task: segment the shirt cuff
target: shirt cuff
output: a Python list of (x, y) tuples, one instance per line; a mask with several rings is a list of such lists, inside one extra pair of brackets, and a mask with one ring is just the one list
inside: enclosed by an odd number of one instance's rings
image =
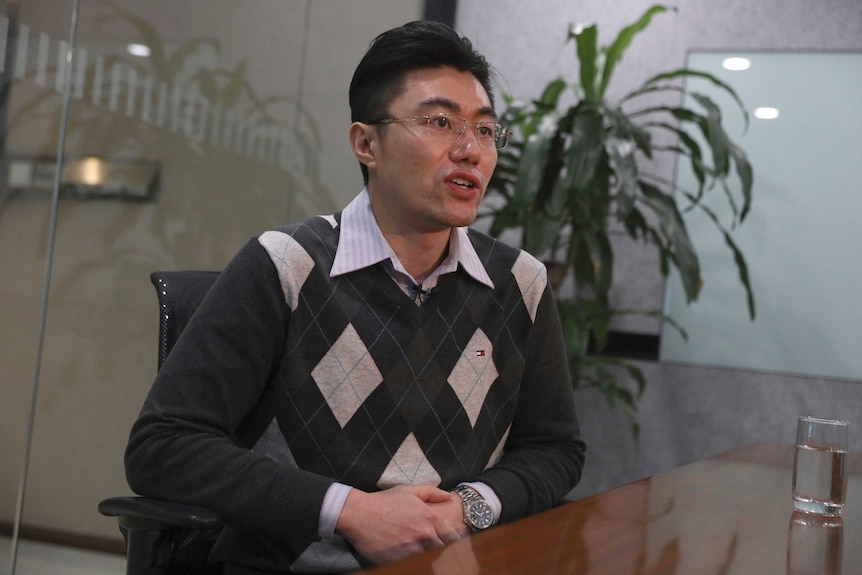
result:
[(334, 536), (338, 518), (349, 493), (352, 488), (350, 486), (335, 482), (328, 489), (324, 497), (320, 513), (319, 526), (318, 533), (320, 537), (329, 538)]
[(486, 501), (490, 507), (494, 515), (495, 520), (495, 524), (498, 522), (502, 511), (502, 505), (498, 497), (491, 487), (484, 483), (480, 482), (466, 482), (461, 484), (472, 488), (480, 494)]

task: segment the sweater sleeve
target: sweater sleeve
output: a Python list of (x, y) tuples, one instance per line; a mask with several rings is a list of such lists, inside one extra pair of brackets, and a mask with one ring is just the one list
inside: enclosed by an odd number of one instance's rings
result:
[(277, 370), (285, 341), (285, 331), (290, 314), (272, 261), (257, 241), (252, 239), (226, 266), (180, 337), (157, 376), (136, 423), (132, 427), (125, 458), (127, 478), (132, 489), (142, 495), (204, 506), (221, 514), (228, 522), (279, 537), (317, 537), (320, 509), (331, 480), (276, 461), (250, 449), (267, 424), (265, 394), (271, 391), (268, 384)]
[(546, 286), (539, 304), (515, 414), (501, 459), (475, 479), (489, 485), (499, 497), (502, 504), (501, 522), (506, 522), (542, 511), (560, 503), (580, 480), (586, 447), (581, 438), (559, 316), (550, 287)]

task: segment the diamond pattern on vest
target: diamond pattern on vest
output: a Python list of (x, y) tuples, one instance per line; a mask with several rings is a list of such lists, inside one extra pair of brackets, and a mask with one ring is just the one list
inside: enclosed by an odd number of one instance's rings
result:
[(492, 358), (492, 343), (482, 330), (478, 329), (473, 335), (453, 369), (448, 380), (463, 406), (469, 418), (471, 426), (475, 426), (478, 417), (490, 388), (499, 375)]
[(362, 340), (352, 325), (348, 324), (344, 331), (327, 353), (312, 371), (311, 375), (321, 392), (326, 402), (343, 429), (355, 413), (375, 388), (382, 382), (383, 378)]
[(268, 231), (259, 236), (259, 242), (268, 252), (277, 269), (285, 299), (292, 311), (296, 311), (300, 291), (314, 266), (314, 261), (305, 249), (289, 235), (279, 231)]
[(544, 266), (536, 259), (525, 252), (521, 252), (513, 266), (512, 271), (523, 298), (524, 303), (530, 315), (531, 320), (535, 321), (536, 312), (546, 284), (546, 275)]
[(441, 477), (427, 459), (414, 434), (410, 433), (398, 449), (377, 483), (378, 488), (384, 489), (398, 485), (408, 484), (421, 485), (427, 484), (432, 485), (439, 485)]
[(509, 434), (511, 430), (511, 426), (508, 427), (499, 442), (497, 447), (494, 451), (483, 471), (488, 469), (494, 466), (501, 458), (505, 450), (505, 444), (508, 438)]

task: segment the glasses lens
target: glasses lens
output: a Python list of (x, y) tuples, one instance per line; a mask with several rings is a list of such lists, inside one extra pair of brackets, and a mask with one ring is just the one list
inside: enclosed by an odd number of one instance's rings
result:
[(422, 118), (427, 120), (427, 126), (430, 135), (436, 138), (444, 138), (451, 142), (456, 142), (461, 138), (468, 127), (472, 129), (480, 145), (484, 147), (502, 149), (507, 145), (510, 132), (503, 126), (490, 122), (484, 122), (470, 123), (459, 116), (446, 113), (442, 113)]
[(506, 147), (508, 143), (511, 132), (504, 126), (497, 124), (494, 135), (494, 146), (498, 149), (502, 149)]
[(464, 123), (460, 118), (444, 113), (434, 115), (418, 117), (427, 119), (427, 126), (429, 133), (432, 137), (444, 139), (448, 141), (454, 141), (458, 140), (464, 129)]

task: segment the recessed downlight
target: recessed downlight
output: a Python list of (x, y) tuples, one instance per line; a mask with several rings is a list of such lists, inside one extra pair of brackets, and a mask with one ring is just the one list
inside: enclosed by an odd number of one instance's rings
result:
[(766, 120), (770, 120), (778, 118), (780, 114), (778, 109), (773, 107), (757, 107), (753, 113), (756, 118)]
[(733, 71), (743, 71), (749, 69), (751, 65), (751, 63), (749, 59), (741, 57), (730, 57), (723, 60), (722, 65), (725, 69)]

